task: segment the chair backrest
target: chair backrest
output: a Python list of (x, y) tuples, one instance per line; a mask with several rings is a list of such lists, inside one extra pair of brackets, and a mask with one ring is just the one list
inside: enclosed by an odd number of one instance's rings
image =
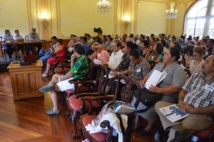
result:
[(101, 92), (105, 93), (106, 86), (108, 81), (108, 70), (105, 66), (101, 65), (97, 65), (99, 66), (99, 69), (97, 73), (96, 83), (95, 90), (98, 90), (95, 92)]
[(88, 58), (89, 66), (89, 71), (87, 75), (86, 79), (95, 80), (96, 80), (98, 72), (98, 70), (99, 66), (94, 63), (93, 60), (92, 60)]
[[(119, 75), (116, 89), (115, 94), (115, 98), (119, 98), (117, 96), (119, 93), (121, 96), (122, 101), (130, 103), (132, 102), (134, 93), (132, 92), (137, 89), (138, 91), (138, 95), (142, 96), (141, 95), (141, 88), (139, 83), (132, 78), (129, 77), (124, 75)], [(135, 124), (136, 112), (132, 112), (134, 113), (127, 114), (128, 118), (128, 126), (125, 132), (124, 137), (125, 135), (124, 141), (126, 142), (130, 142), (131, 140), (131, 136), (133, 132)], [(134, 104), (133, 108), (134, 106), (137, 110), (138, 103), (139, 105), (139, 100), (137, 100), (132, 104)], [(122, 86), (120, 85), (123, 84)], [(121, 87), (123, 88), (120, 88)]]
[[(138, 95), (141, 96), (141, 88), (139, 83), (132, 78), (124, 75), (120, 75), (116, 78), (118, 78), (118, 80), (115, 93), (115, 98), (121, 98), (122, 101), (130, 103), (133, 99), (133, 91), (136, 90), (138, 91)], [(136, 100), (136, 102), (134, 102), (134, 106), (136, 109), (139, 103), (139, 100)], [(120, 95), (120, 97), (117, 96)]]

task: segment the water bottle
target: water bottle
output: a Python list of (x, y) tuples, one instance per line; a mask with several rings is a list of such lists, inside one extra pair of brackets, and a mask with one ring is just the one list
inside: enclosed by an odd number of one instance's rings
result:
[(194, 135), (193, 134), (191, 141), (192, 142), (198, 142), (199, 141), (199, 137)]
[(154, 142), (160, 142), (160, 136), (159, 131), (156, 131), (155, 135), (154, 136)]

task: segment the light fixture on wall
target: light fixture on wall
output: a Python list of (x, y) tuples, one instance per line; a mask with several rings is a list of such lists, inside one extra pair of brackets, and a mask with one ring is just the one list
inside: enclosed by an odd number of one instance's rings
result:
[(178, 12), (177, 8), (175, 11), (174, 6), (175, 5), (174, 2), (171, 2), (170, 5), (170, 9), (168, 10), (166, 10), (166, 18), (171, 19), (175, 19), (177, 16)]
[(123, 17), (123, 19), (122, 19), (126, 27), (127, 26), (128, 26), (130, 22), (130, 16), (127, 14), (126, 13)]
[(100, 0), (97, 4), (98, 13), (99, 12), (104, 14), (110, 11), (111, 7), (111, 3), (107, 0)]
[(41, 14), (41, 22), (44, 29), (45, 27), (45, 30), (48, 26), (48, 19), (50, 18), (47, 13), (48, 12), (43, 11)]

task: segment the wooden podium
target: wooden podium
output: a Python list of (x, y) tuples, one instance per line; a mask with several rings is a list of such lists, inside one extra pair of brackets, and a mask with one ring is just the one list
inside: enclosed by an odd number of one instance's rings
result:
[(41, 60), (37, 60), (36, 62), (31, 65), (24, 66), (20, 66), (19, 61), (14, 61), (10, 63), (8, 67), (11, 79), (12, 85), (13, 94), (13, 98), (16, 100), (30, 98), (40, 97), (44, 96), (42, 92), (41, 94), (38, 90), (39, 88), (43, 86), (42, 77), (41, 78), (42, 66), (42, 62)]

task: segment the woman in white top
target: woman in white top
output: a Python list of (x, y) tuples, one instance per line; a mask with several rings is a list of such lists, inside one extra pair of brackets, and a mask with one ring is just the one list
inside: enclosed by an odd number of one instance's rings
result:
[(203, 56), (205, 53), (205, 51), (203, 47), (197, 46), (199, 47), (195, 47), (193, 50), (193, 55), (194, 61), (193, 59), (190, 63), (190, 71), (192, 74), (195, 73), (200, 73), (202, 69), (202, 64), (204, 63)]

